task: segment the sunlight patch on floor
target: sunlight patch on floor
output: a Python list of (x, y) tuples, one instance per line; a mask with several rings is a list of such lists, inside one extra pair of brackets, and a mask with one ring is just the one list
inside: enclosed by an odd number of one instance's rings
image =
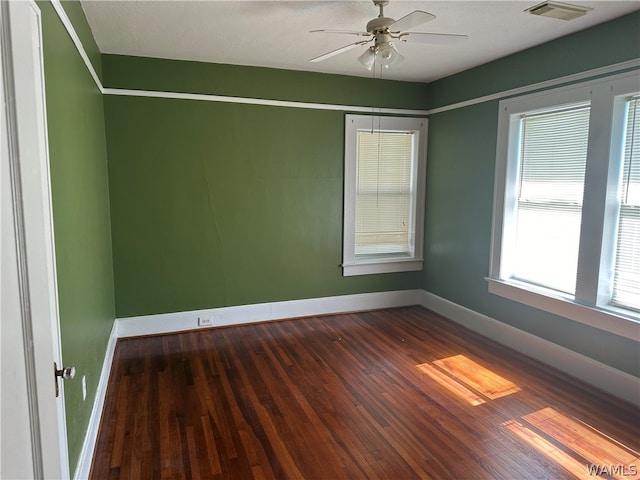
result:
[(640, 454), (584, 422), (567, 415), (550, 406), (522, 416), (523, 423), (513, 420), (502, 423), (508, 430), (579, 478), (593, 478), (597, 476), (604, 476), (608, 478), (631, 479), (640, 479)]
[(420, 371), (426, 374), (448, 390), (463, 399), (469, 402), (472, 406), (476, 406), (485, 403), (485, 400), (443, 372), (429, 364), (425, 363), (416, 366)]
[(463, 355), (454, 356), (434, 361), (434, 364), (461, 382), (472, 388), (492, 400), (520, 391), (520, 388), (512, 382), (500, 376)]
[(451, 392), (475, 406), (486, 403), (487, 399), (494, 400), (520, 391), (520, 387), (470, 359), (464, 355), (456, 355), (428, 363), (418, 364), (417, 368)]
[(567, 453), (529, 428), (514, 420), (510, 420), (502, 424), (504, 426), (522, 440), (538, 451), (554, 461), (570, 473), (579, 478), (583, 478), (587, 472), (587, 470), (584, 463), (577, 460)]
[[(565, 415), (554, 408), (548, 407), (524, 416), (522, 418), (552, 439), (563, 444), (593, 464), (598, 465), (640, 465), (640, 455), (617, 441), (605, 435), (586, 423)], [(638, 475), (625, 475), (625, 478), (639, 478)]]

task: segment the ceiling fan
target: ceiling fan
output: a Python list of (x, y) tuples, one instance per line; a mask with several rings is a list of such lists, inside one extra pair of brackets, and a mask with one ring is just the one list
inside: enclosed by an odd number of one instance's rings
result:
[(436, 18), (434, 15), (420, 10), (416, 10), (397, 20), (384, 16), (383, 8), (388, 5), (389, 0), (373, 0), (374, 5), (379, 8), (379, 16), (369, 21), (366, 26), (366, 31), (330, 30), (325, 29), (312, 31), (309, 33), (322, 33), (355, 35), (369, 38), (342, 47), (311, 59), (310, 62), (319, 62), (337, 55), (362, 45), (374, 42), (357, 60), (370, 71), (376, 62), (387, 68), (404, 60), (404, 56), (399, 53), (395, 41), (429, 44), (452, 44), (466, 41), (469, 37), (465, 35), (418, 32), (408, 31)]

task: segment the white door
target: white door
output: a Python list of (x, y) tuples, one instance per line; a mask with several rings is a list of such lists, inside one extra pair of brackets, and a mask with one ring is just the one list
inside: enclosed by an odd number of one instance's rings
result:
[(61, 365), (54, 249), (50, 189), (42, 53), (40, 12), (34, 1), (0, 1), (1, 51), (0, 73), (2, 114), (0, 118), (0, 182), (2, 227), (1, 240), (0, 403), (0, 478), (69, 478), (63, 399), (63, 395), (55, 396), (54, 361)]

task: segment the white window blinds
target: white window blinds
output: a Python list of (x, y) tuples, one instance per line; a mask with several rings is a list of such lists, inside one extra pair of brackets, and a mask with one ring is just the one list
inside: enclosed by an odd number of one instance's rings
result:
[(552, 289), (571, 294), (575, 293), (583, 196), (589, 125), (589, 106), (583, 104), (549, 112), (524, 115), (521, 120), (520, 154), (516, 203), (516, 228), (514, 277)]
[(357, 135), (357, 177), (355, 211), (355, 256), (398, 255), (412, 255), (413, 241), (410, 237), (412, 212), (412, 197), (414, 193), (412, 173), (413, 151), (415, 132), (375, 132), (358, 130)]
[(616, 247), (616, 256), (614, 274), (612, 304), (633, 309), (640, 310), (640, 98), (636, 97), (628, 102), (622, 174), (620, 206)]

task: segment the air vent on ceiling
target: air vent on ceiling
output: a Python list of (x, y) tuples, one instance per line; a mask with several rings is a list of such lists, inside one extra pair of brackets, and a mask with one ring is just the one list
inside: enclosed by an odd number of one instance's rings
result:
[(525, 10), (530, 13), (536, 15), (565, 20), (571, 20), (583, 16), (591, 10), (591, 8), (563, 3), (559, 2), (547, 1)]

